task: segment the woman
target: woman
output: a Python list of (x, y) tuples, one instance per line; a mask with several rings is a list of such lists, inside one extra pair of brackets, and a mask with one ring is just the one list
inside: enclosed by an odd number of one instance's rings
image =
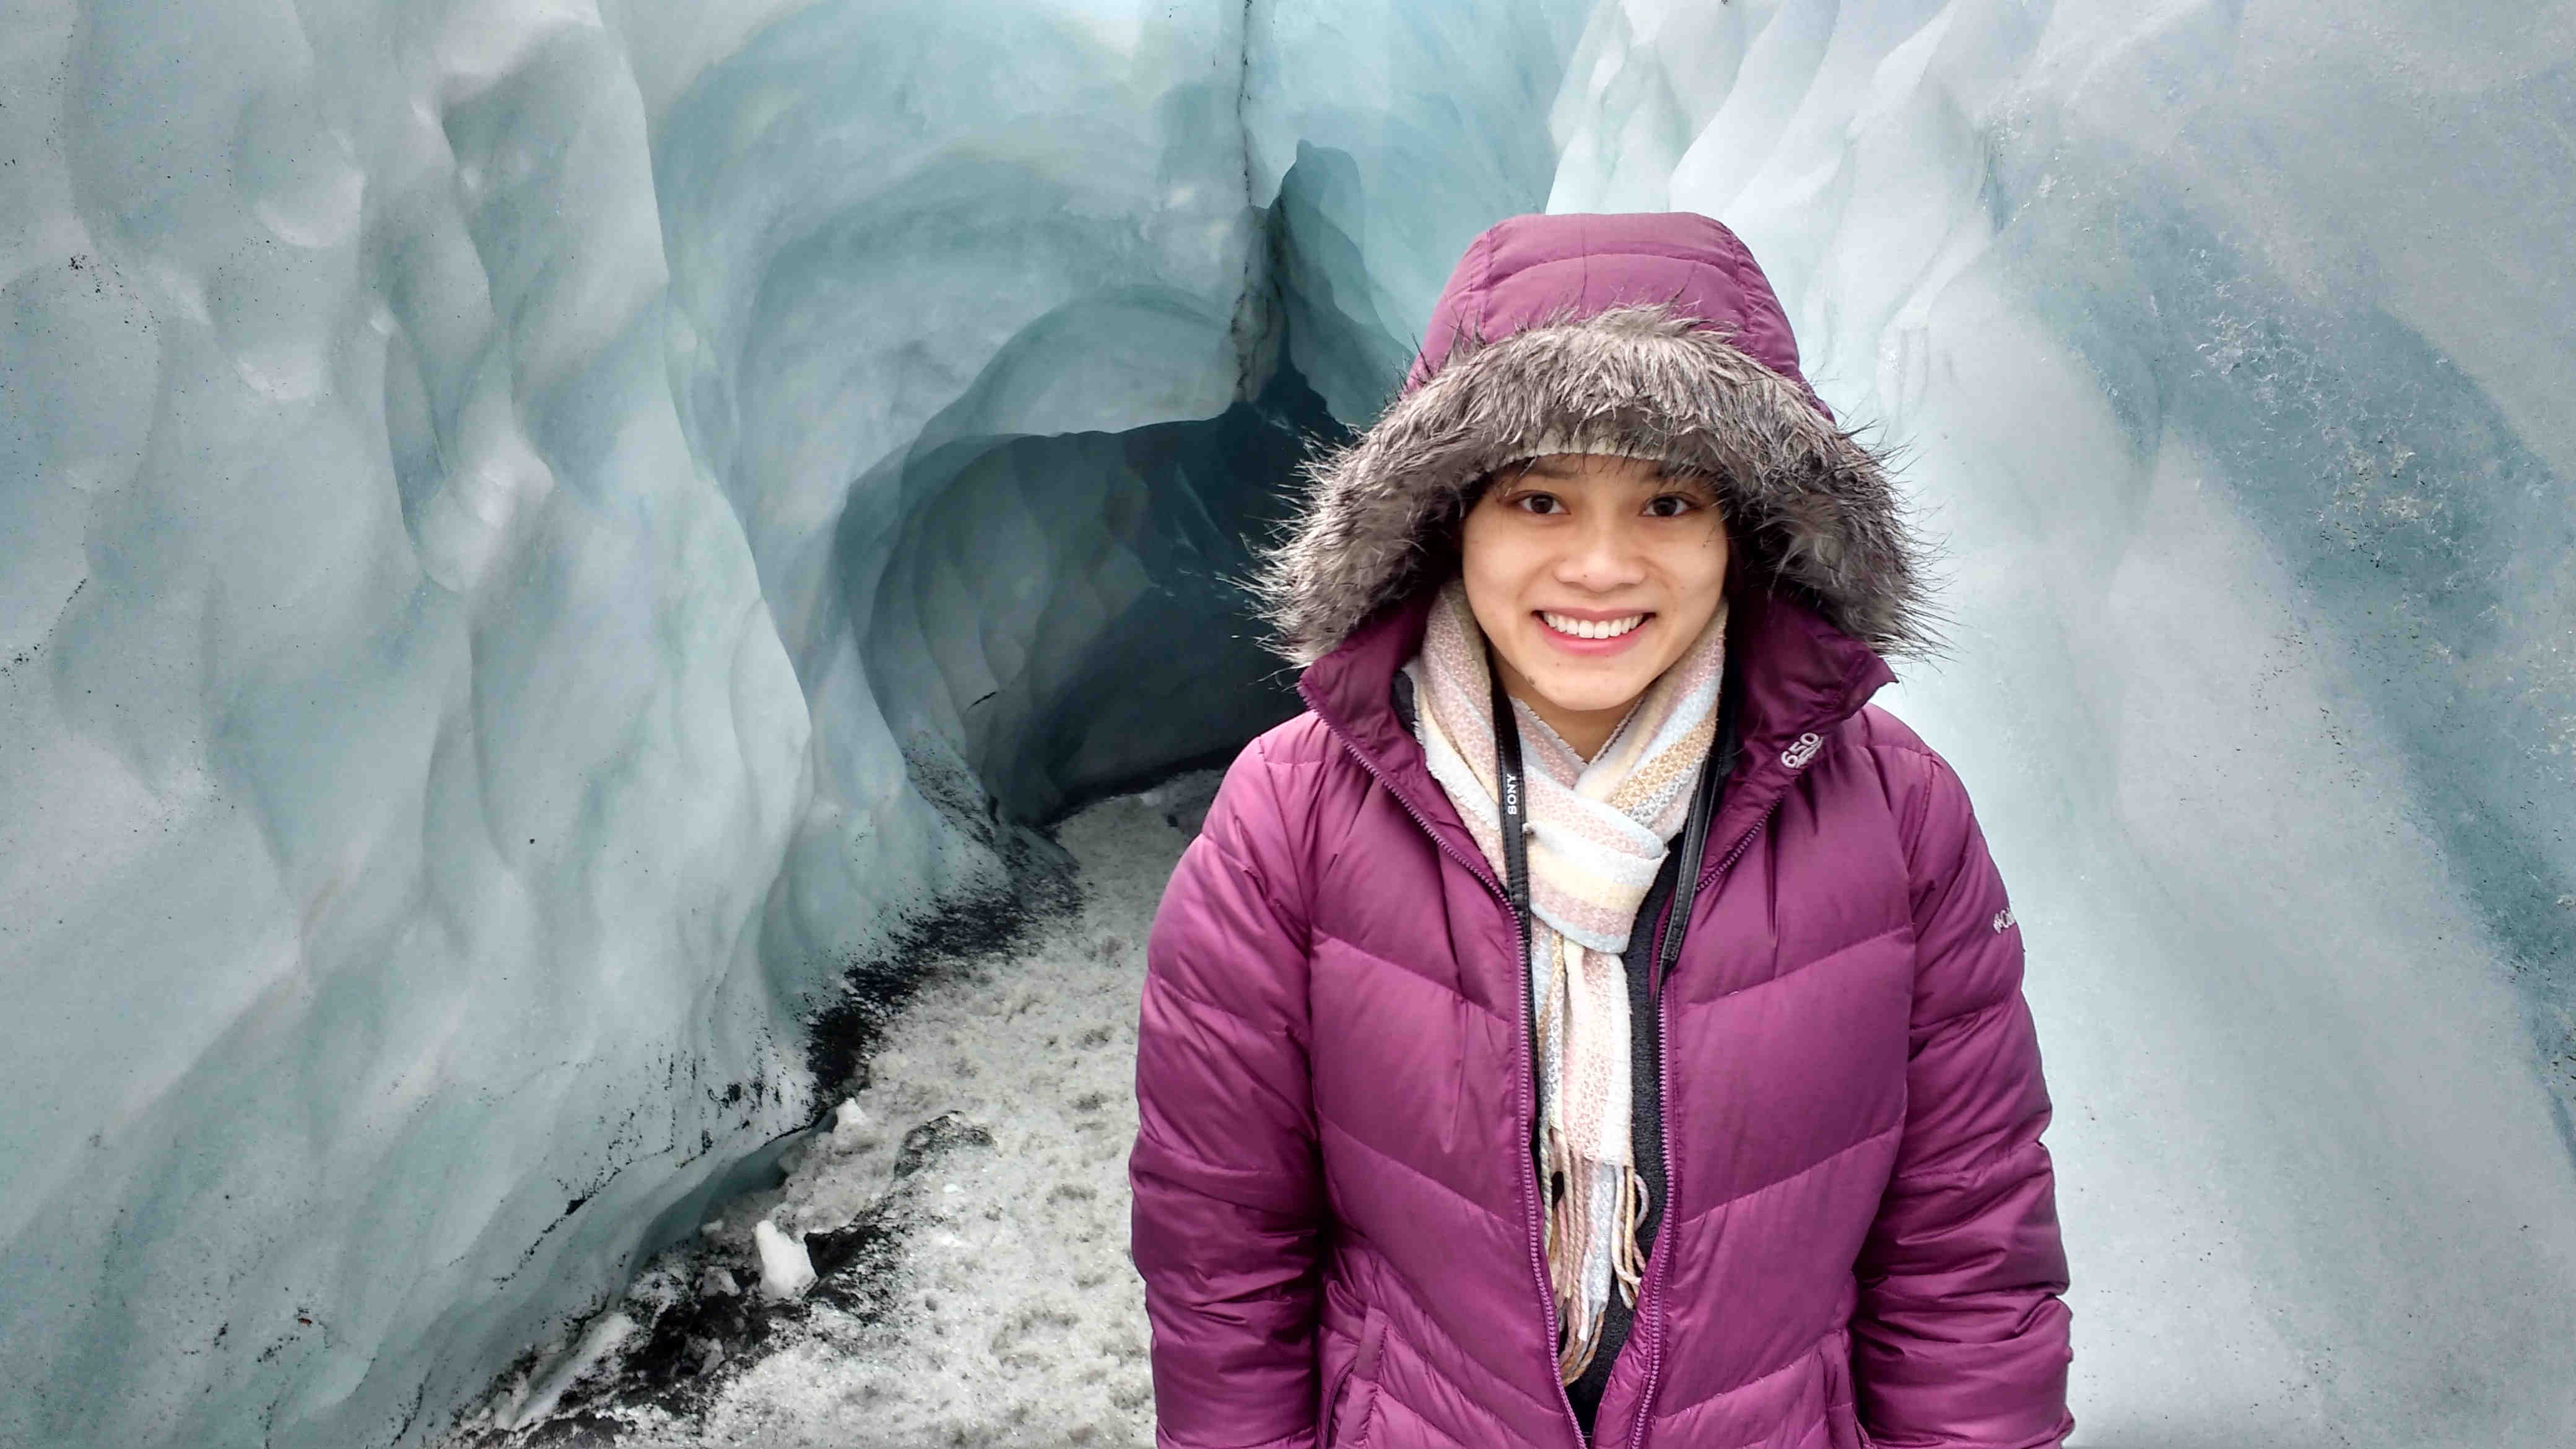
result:
[(1880, 463), (1838, 427), (1801, 378), (1787, 321), (1743, 244), (1711, 219), (1664, 215), (1515, 217), (1478, 238), (1453, 274), (1405, 391), (1354, 445), (1317, 465), (1304, 517), (1264, 580), (1308, 710), (1244, 750), (1169, 886), (1151, 937), (1139, 1045), (1132, 1254), (1146, 1284), (1161, 1445), (1190, 1449), (1566, 1446), (2048, 1446), (2068, 1433), (2066, 1276), (2041, 1130), (2049, 1118), (2011, 911), (1957, 776), (1869, 695), (1893, 677), (1881, 655), (1930, 649), (1917, 553)]

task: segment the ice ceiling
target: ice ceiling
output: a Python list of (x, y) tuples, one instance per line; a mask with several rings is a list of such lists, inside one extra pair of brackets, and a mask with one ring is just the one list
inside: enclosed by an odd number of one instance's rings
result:
[(1007, 890), (1010, 825), (1231, 746), (1286, 705), (1227, 588), (1307, 434), (1372, 417), (1465, 240), (1514, 211), (1694, 208), (1735, 225), (1775, 275), (1827, 399), (1909, 445), (1914, 491), (1949, 544), (1958, 657), (1881, 695), (1961, 767), (2016, 896), (2051, 1076), (2077, 1321), (2080, 1438), (2102, 1446), (2562, 1443), (2576, 1410), (2576, 411), (2575, 8), (2514, 3), (2029, 0), (1215, 4), (628, 0), (34, 4), (0, 18), (0, 1203), (0, 1444), (362, 1447), (423, 1440), (501, 1364), (607, 1292), (758, 1145), (816, 1110), (800, 1023), (919, 912)]

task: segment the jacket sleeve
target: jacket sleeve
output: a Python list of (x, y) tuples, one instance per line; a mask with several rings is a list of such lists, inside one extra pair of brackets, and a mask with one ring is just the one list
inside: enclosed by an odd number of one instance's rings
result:
[(1853, 1373), (1858, 1413), (1880, 1449), (2037, 1449), (2060, 1445), (2073, 1426), (2066, 1407), (2070, 1317), (2061, 1297), (2069, 1281), (2056, 1218), (2051, 1162), (2039, 1136), (2051, 1116), (2033, 1024), (2022, 993), (2023, 942), (1963, 785), (1947, 763), (1926, 749), (1889, 750), (1889, 772), (1901, 778), (1899, 829), (1906, 846), (1917, 957), (1911, 1021), (1907, 1116), (1892, 1178), (1858, 1264), (1859, 1297), (1853, 1325)]
[(1160, 1449), (1304, 1449), (1314, 1444), (1318, 1399), (1315, 1342), (1325, 1202), (1309, 1084), (1306, 923), (1295, 858), (1312, 825), (1309, 809), (1284, 802), (1280, 785), (1311, 765), (1270, 762), (1258, 740), (1238, 758), (1166, 889), (1149, 938), (1137, 1053), (1138, 1133), (1129, 1163), (1133, 1195), (1131, 1253), (1145, 1286)]

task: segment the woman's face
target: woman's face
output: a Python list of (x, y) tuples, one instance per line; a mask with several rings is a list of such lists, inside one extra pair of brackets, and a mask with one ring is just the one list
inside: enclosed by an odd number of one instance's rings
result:
[(1594, 454), (1557, 454), (1502, 470), (1464, 518), (1462, 574), (1472, 612), (1500, 658), (1506, 686), (1588, 759), (1649, 685), (1688, 649), (1720, 607), (1730, 548), (1714, 495), (1706, 483), (1669, 479), (1650, 461)]

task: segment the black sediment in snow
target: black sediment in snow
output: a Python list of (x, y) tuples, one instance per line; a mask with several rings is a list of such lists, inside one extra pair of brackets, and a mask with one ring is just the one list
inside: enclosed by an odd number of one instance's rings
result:
[(938, 974), (888, 1024), (857, 1090), (823, 1129), (789, 1151), (784, 1185), (724, 1203), (696, 1237), (658, 1255), (624, 1297), (506, 1378), (448, 1440), (448, 1449), (868, 1446), (1149, 1445), (1153, 1432), (1142, 1293), (1128, 1258), (1126, 1159), (1134, 1130), (1133, 1056), (1145, 937), (1166, 879), (1212, 798), (1220, 772), (1203, 771), (1093, 805), (1061, 822), (1056, 838), (1076, 862), (1079, 905), (1033, 924), (1015, 946)]

